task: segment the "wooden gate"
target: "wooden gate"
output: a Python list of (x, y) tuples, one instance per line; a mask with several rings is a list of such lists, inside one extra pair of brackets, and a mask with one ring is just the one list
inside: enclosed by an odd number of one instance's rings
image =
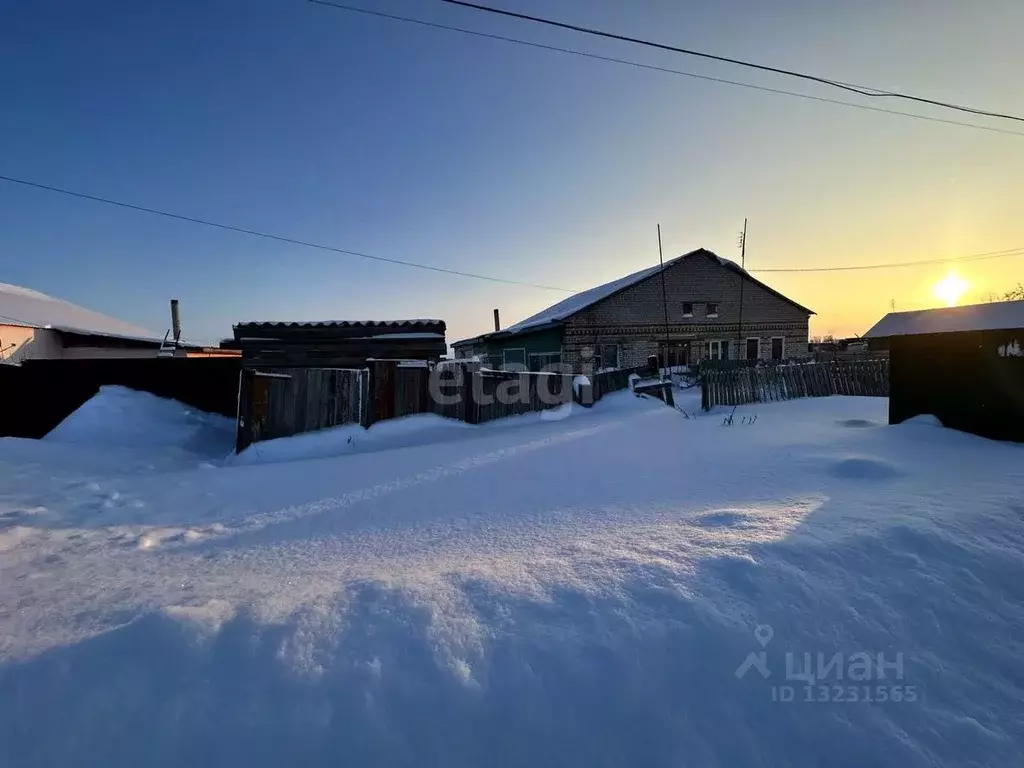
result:
[(236, 450), (241, 451), (252, 443), (348, 423), (362, 423), (368, 399), (366, 389), (368, 378), (366, 370), (306, 368), (280, 369), (250, 369), (241, 372), (236, 440)]

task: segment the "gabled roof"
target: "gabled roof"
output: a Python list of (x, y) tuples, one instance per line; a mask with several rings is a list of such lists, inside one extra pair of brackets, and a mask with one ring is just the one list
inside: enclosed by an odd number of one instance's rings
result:
[(1024, 329), (1024, 300), (1019, 300), (945, 308), (888, 313), (865, 334), (864, 338), (886, 338), (894, 336), (933, 334), (972, 331), (1005, 330)]
[(528, 331), (535, 331), (559, 325), (571, 316), (617, 293), (635, 285), (688, 258), (699, 256), (711, 259), (727, 269), (747, 278), (778, 297), (811, 315), (813, 311), (797, 303), (753, 277), (736, 263), (718, 256), (712, 252), (705, 249), (697, 249), (669, 260), (662, 265), (657, 265), (643, 269), (626, 276), (575, 294), (531, 316), (500, 331), (485, 334), (470, 339), (454, 342), (452, 346), (489, 338), (499, 338)]
[(98, 335), (105, 335), (136, 340), (161, 340), (155, 334), (148, 330), (36, 291), (18, 286), (0, 283), (0, 324), (10, 324)]

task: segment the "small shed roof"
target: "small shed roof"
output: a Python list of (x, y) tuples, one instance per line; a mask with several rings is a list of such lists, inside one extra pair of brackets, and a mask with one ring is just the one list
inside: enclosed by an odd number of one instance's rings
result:
[(866, 333), (864, 337), (877, 339), (899, 336), (978, 331), (1024, 329), (1024, 300), (1022, 300), (903, 312), (888, 313)]

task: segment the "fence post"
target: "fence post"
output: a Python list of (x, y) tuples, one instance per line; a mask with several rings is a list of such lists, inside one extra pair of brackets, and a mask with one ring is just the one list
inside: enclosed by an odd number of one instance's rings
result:
[(461, 420), (469, 424), (476, 424), (478, 415), (476, 408), (474, 388), (474, 378), (477, 374), (470, 370), (468, 366), (462, 368), (462, 381), (460, 402)]

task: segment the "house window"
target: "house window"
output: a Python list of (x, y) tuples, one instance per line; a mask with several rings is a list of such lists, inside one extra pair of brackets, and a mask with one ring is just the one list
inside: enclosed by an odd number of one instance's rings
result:
[(708, 302), (706, 309), (706, 316), (710, 318), (718, 317), (719, 311), (719, 304), (716, 302)]
[(773, 337), (771, 340), (771, 360), (780, 360), (784, 359), (784, 337)]
[(694, 307), (693, 302), (683, 302), (683, 316), (688, 318), (693, 317)]
[(521, 371), (526, 369), (526, 354), (524, 348), (507, 348), (502, 351), (502, 369), (508, 371)]
[(618, 344), (603, 344), (598, 346), (599, 358), (599, 368), (618, 368), (619, 361), (618, 358)]
[(758, 360), (760, 357), (760, 339), (752, 337), (746, 339), (746, 354), (745, 356), (746, 360)]
[(551, 352), (547, 353), (529, 353), (529, 370), (532, 372), (551, 371), (553, 366), (558, 366), (561, 362), (561, 356), (560, 352)]
[(729, 356), (728, 350), (729, 344), (727, 340), (717, 340), (709, 342), (708, 355), (712, 360), (726, 360)]

